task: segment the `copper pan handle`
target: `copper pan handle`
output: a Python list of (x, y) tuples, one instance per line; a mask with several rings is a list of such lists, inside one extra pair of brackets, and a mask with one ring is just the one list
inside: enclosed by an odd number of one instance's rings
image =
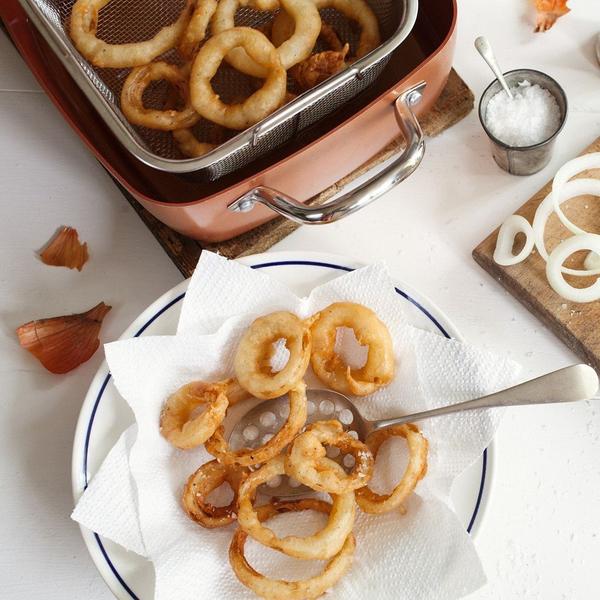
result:
[(421, 162), (425, 147), (423, 133), (416, 117), (411, 108), (421, 100), (425, 82), (421, 82), (401, 93), (395, 102), (396, 117), (401, 131), (406, 141), (406, 146), (397, 152), (386, 168), (373, 175), (358, 187), (345, 193), (336, 199), (321, 206), (309, 207), (283, 193), (264, 186), (258, 186), (231, 203), (227, 208), (233, 212), (249, 212), (258, 202), (291, 220), (301, 224), (325, 224), (338, 220), (359, 210), (378, 198), (413, 173)]

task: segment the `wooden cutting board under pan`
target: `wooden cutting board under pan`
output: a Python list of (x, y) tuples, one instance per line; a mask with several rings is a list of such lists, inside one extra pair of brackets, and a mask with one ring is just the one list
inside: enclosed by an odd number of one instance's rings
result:
[[(570, 348), (584, 360), (600, 372), (600, 301), (582, 304), (567, 301), (554, 292), (547, 282), (545, 271), (546, 262), (535, 252), (523, 262), (514, 266), (502, 267), (494, 262), (493, 257), (498, 231), (496, 230), (474, 249), (473, 256), (476, 262), (495, 278), (516, 298), (545, 324)], [(600, 202), (596, 196), (581, 196), (565, 202), (562, 207), (569, 219), (585, 230), (594, 233), (600, 233)], [(547, 222), (545, 240), (549, 252), (571, 234), (553, 214)], [(531, 222), (538, 206), (550, 191), (552, 181), (550, 181), (516, 212)], [(577, 287), (587, 287), (595, 281), (596, 277), (578, 277), (566, 276), (567, 282)], [(580, 252), (570, 257), (565, 266), (581, 269), (586, 252)], [(600, 178), (600, 169), (582, 172), (578, 177)], [(600, 137), (582, 153), (600, 152)]]

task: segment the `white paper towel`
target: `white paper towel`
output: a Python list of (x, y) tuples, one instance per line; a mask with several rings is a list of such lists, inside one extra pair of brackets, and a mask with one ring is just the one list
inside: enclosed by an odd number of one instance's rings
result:
[[(127, 463), (110, 455), (77, 507), (73, 517), (114, 540), (114, 511), (106, 511), (98, 500), (109, 486), (123, 484), (129, 463), (137, 505), (132, 507), (129, 493), (127, 511), (138, 511), (143, 546), (129, 548), (145, 554), (155, 563), (157, 600), (197, 598), (200, 585), (203, 599), (253, 596), (237, 582), (227, 562), (227, 550), (233, 529), (204, 530), (189, 519), (180, 507), (181, 489), (188, 475), (211, 457), (202, 449), (184, 452), (175, 449), (161, 437), (158, 428), (160, 410), (165, 398), (181, 385), (193, 379), (215, 380), (231, 375), (232, 354), (246, 326), (258, 314), (285, 309), (304, 317), (337, 300), (360, 302), (374, 309), (391, 330), (398, 367), (395, 382), (370, 397), (356, 400), (366, 418), (388, 417), (460, 401), (514, 384), (517, 368), (512, 362), (408, 325), (387, 270), (381, 265), (367, 267), (342, 276), (313, 290), (309, 297), (302, 300), (267, 275), (204, 252), (189, 286), (176, 336), (145, 337), (115, 342), (106, 346), (107, 359), (118, 389), (134, 411), (138, 433)], [(424, 421), (421, 426), (430, 443), (428, 476), (421, 482), (405, 517), (396, 512), (377, 517), (358, 514), (356, 525), (357, 547), (353, 568), (333, 590), (332, 598), (458, 598), (480, 587), (486, 580), (472, 543), (450, 506), (448, 496), (452, 480), (479, 456), (493, 436), (498, 415), (491, 411), (478, 411)], [(248, 542), (249, 557), (255, 566), (277, 576), (306, 577), (307, 562), (292, 559)], [(398, 465), (406, 458), (403, 444), (397, 441), (384, 447), (378, 458), (377, 482), (398, 480)], [(279, 518), (305, 523), (313, 518), (303, 513)], [(131, 533), (114, 541), (132, 540), (136, 537)]]

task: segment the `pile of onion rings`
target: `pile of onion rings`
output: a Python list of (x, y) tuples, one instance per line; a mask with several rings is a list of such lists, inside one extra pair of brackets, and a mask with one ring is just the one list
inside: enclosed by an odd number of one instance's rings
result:
[[(77, 0), (73, 5), (70, 22), (70, 35), (79, 52), (93, 65), (103, 68), (133, 68), (124, 81), (120, 98), (121, 109), (125, 118), (135, 126), (172, 132), (174, 141), (183, 156), (197, 157), (212, 151), (216, 146), (213, 139), (199, 139), (191, 128), (201, 120), (216, 124), (230, 135), (256, 124), (302, 92), (321, 83), (377, 47), (381, 42), (377, 18), (366, 0), (186, 0), (182, 11), (173, 23), (160, 29), (151, 39), (121, 44), (111, 44), (97, 37), (99, 22), (107, 11), (100, 12), (112, 0)], [(224, 62), (241, 75), (256, 78), (255, 90), (249, 97), (225, 103), (214, 89), (211, 81)], [(360, 36), (352, 58), (349, 43), (342, 43), (333, 28), (322, 20), (319, 9), (335, 10), (360, 27)], [(166, 94), (169, 100), (162, 106), (145, 106), (144, 95), (151, 84), (166, 81), (177, 93), (179, 106), (173, 107), (172, 94)], [(235, 26), (237, 9), (252, 9), (271, 13), (270, 20), (259, 29)], [(328, 46), (328, 50), (318, 51), (318, 37)], [(160, 59), (161, 55), (173, 50), (168, 63)]]
[[(337, 419), (308, 423), (305, 376), (311, 364), (316, 376), (329, 387), (364, 396), (389, 383), (394, 376), (395, 364), (391, 337), (384, 323), (367, 307), (349, 302), (338, 302), (305, 319), (284, 310), (256, 318), (241, 336), (233, 358), (232, 378), (215, 382), (194, 381), (177, 388), (165, 401), (160, 418), (160, 432), (169, 443), (184, 451), (201, 445), (216, 458), (202, 465), (190, 475), (183, 488), (181, 503), (188, 516), (200, 526), (210, 529), (225, 527), (238, 522), (229, 550), (230, 564), (239, 581), (261, 597), (269, 599), (314, 599), (335, 585), (351, 566), (356, 542), (353, 532), (357, 507), (366, 513), (380, 514), (395, 510), (401, 515), (405, 513), (405, 502), (427, 471), (428, 443), (416, 426), (409, 424), (376, 431), (363, 442), (352, 436)], [(224, 433), (224, 420), (229, 407), (252, 397), (262, 401), (287, 394), (289, 398), (289, 415), (281, 429), (257, 448), (230, 449)], [(321, 574), (299, 581), (273, 579), (257, 572), (244, 557), (245, 542), (248, 536), (265, 546), (299, 560), (327, 560)], [(409, 449), (408, 465), (390, 494), (380, 495), (368, 488), (380, 447), (389, 437), (403, 437)], [(265, 524), (276, 514), (309, 510), (327, 514), (327, 522), (318, 532), (307, 536), (279, 536)], [(293, 478), (315, 492), (330, 495), (330, 502), (308, 497), (292, 502), (283, 502), (272, 498), (265, 504), (261, 502), (260, 486), (282, 476)], [(336, 334), (339, 327), (350, 327), (361, 344), (368, 346), (368, 356), (362, 369), (351, 369), (336, 352)], [(218, 507), (208, 496), (223, 485), (229, 486), (234, 495), (227, 504)], [(353, 466), (347, 468), (330, 458), (330, 450), (353, 458)], [(283, 340), (288, 354), (285, 364), (277, 370), (274, 360)]]
[[(586, 171), (600, 168), (600, 152), (583, 155), (568, 162), (560, 168), (553, 179), (551, 191), (539, 205), (531, 224), (522, 215), (512, 215), (500, 226), (494, 257), (495, 262), (503, 266), (515, 265), (527, 259), (535, 247), (539, 255), (546, 263), (546, 275), (549, 284), (555, 292), (563, 298), (578, 303), (586, 303), (600, 300), (600, 279), (597, 279), (587, 287), (576, 287), (565, 279), (565, 275), (576, 277), (600, 277), (600, 234), (587, 232), (571, 221), (564, 213), (561, 206), (565, 201), (586, 194), (600, 197), (600, 180), (591, 178), (572, 178)], [(556, 215), (564, 227), (573, 235), (560, 243), (550, 253), (546, 247), (544, 236), (547, 222), (552, 214)], [(587, 251), (581, 270), (564, 266), (565, 260), (578, 251)], [(518, 234), (525, 235), (525, 244), (519, 253), (513, 254), (515, 239)]]

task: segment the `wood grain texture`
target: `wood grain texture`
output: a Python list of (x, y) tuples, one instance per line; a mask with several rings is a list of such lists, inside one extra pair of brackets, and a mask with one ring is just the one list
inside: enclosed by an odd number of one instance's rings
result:
[[(214, 244), (204, 244), (181, 235), (159, 221), (138, 204), (136, 200), (120, 186), (121, 190), (146, 225), (184, 276), (191, 276), (203, 248), (233, 258), (263, 252), (294, 231), (300, 226), (282, 217), (278, 217), (248, 232), (230, 240)], [(474, 103), (473, 93), (453, 68), (445, 87), (433, 108), (421, 120), (421, 125), (426, 136), (435, 136), (462, 119), (472, 110)], [(398, 140), (387, 147), (358, 169), (307, 202), (308, 205), (319, 205), (328, 201), (345, 186), (388, 158), (395, 152), (403, 140)]]
[[(474, 260), (502, 284), (506, 289), (547, 326), (572, 350), (600, 373), (600, 302), (581, 304), (567, 301), (554, 292), (547, 282), (545, 271), (546, 262), (535, 251), (528, 259), (518, 265), (503, 267), (494, 262), (493, 255), (498, 233), (498, 228), (473, 250)], [(568, 217), (582, 228), (597, 233), (600, 220), (600, 206), (596, 198), (589, 196), (582, 196), (564, 202), (563, 208)], [(545, 241), (549, 252), (571, 234), (553, 214), (547, 223)], [(552, 189), (550, 181), (516, 212), (531, 222), (538, 206)], [(586, 252), (579, 252), (570, 257), (564, 265), (577, 269), (581, 269)], [(565, 276), (568, 282), (577, 287), (587, 287), (597, 278)], [(600, 137), (581, 153), (600, 152)], [(591, 177), (600, 178), (600, 169), (582, 172), (578, 177)]]

